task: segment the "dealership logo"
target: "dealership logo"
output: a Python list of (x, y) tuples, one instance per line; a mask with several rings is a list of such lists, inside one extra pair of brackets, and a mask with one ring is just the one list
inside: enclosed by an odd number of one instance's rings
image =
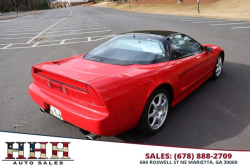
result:
[[(4, 161), (14, 161), (13, 165), (17, 165), (28, 164), (33, 165), (34, 162), (39, 161), (37, 165), (45, 165), (50, 164), (48, 165), (53, 165), (53, 163), (56, 165), (63, 165), (63, 161), (73, 161), (69, 156), (69, 146), (70, 142), (26, 142), (6, 142), (7, 146), (7, 156)], [(48, 153), (48, 148), (46, 149), (50, 144), (50, 150), (52, 144), (52, 156), (51, 153)], [(24, 154), (27, 150), (28, 150), (29, 154), (29, 157), (25, 157)], [(17, 152), (18, 157), (14, 157), (12, 153)], [(40, 152), (40, 156), (36, 157), (35, 152)], [(59, 152), (63, 152), (63, 157), (59, 157)], [(60, 143), (63, 145), (63, 148), (57, 148)], [(38, 148), (34, 147), (39, 145), (40, 145), (40, 148)], [(16, 147), (16, 144), (18, 148), (14, 148), (14, 144)], [(54, 161), (56, 161), (51, 163), (52, 159)], [(28, 146), (29, 150), (27, 147)]]

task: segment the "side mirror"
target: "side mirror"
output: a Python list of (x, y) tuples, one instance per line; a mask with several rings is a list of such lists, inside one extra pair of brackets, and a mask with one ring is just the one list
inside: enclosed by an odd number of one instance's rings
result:
[(205, 51), (206, 52), (212, 52), (214, 50), (210, 47), (206, 46), (204, 47)]

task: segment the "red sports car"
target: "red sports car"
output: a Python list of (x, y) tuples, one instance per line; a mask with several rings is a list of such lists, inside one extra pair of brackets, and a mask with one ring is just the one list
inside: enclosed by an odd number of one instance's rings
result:
[(190, 37), (184, 34), (170, 31), (135, 31), (115, 36), (106, 42), (88, 53), (59, 60), (42, 63), (32, 66), (32, 74), (34, 82), (29, 86), (29, 92), (32, 99), (40, 106), (42, 111), (50, 113), (59, 119), (74, 125), (85, 131), (89, 132), (95, 136), (113, 136), (135, 127), (144, 133), (149, 134), (153, 134), (159, 131), (163, 126), (169, 110), (178, 103), (210, 77), (216, 79), (220, 76), (225, 56), (224, 52), (219, 46), (213, 45), (202, 45)]

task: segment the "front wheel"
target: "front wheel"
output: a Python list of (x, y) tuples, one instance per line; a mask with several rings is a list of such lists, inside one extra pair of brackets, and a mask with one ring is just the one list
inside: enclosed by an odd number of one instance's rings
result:
[(138, 129), (145, 134), (154, 134), (160, 131), (164, 124), (165, 124), (166, 118), (170, 108), (170, 103), (168, 91), (162, 88), (158, 88), (160, 89), (155, 90), (149, 98), (146, 104), (144, 109), (140, 120), (137, 126)]
[(217, 59), (216, 65), (213, 72), (213, 77), (212, 75), (213, 79), (218, 79), (221, 74), (223, 64), (223, 60), (222, 55), (219, 55)]

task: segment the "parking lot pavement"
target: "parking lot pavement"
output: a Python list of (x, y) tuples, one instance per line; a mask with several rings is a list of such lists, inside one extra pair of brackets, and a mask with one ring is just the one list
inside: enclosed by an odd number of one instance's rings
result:
[[(112, 37), (113, 35), (108, 34), (111, 30), (102, 25), (96, 21), (91, 19), (87, 17), (85, 11), (72, 12), (71, 10), (67, 10), (62, 17), (60, 17), (54, 21), (49, 25), (46, 23), (42, 23), (30, 25), (26, 25), (21, 27), (17, 27), (11, 26), (13, 27), (7, 29), (0, 32), (0, 49), (12, 49), (29, 48), (50, 46), (63, 45), (75, 43), (81, 43), (92, 42)], [(69, 15), (65, 15), (66, 12)]]
[[(187, 34), (204, 44), (217, 44), (225, 50), (226, 56), (222, 76), (216, 81), (208, 80), (174, 108), (169, 114), (166, 125), (156, 136), (145, 136), (133, 130), (128, 131), (115, 137), (101, 137), (105, 141), (112, 141), (189, 147), (225, 149), (250, 149), (249, 139), (250, 131), (250, 102), (250, 79), (249, 75), (250, 67), (250, 39), (250, 23), (243, 21), (227, 20), (178, 16), (131, 13), (111, 9), (95, 7), (72, 7), (67, 8), (41, 11), (37, 14), (13, 19), (12, 21), (0, 20), (0, 87), (1, 91), (0, 100), (1, 109), (0, 124), (0, 130), (18, 132), (80, 138), (85, 136), (75, 127), (64, 123), (46, 114), (41, 113), (38, 106), (29, 98), (28, 87), (32, 82), (30, 71), (32, 65), (53, 59), (59, 59), (88, 52), (113, 36), (127, 31), (151, 29), (160, 30), (171, 30)], [(14, 125), (22, 125), (19, 127), (13, 128)]]

